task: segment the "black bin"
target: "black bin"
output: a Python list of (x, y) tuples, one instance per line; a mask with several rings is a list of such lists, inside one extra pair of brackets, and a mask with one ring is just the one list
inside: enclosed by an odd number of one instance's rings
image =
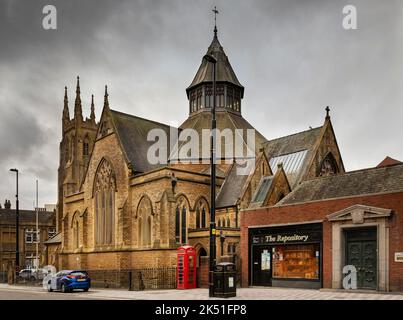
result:
[(223, 262), (216, 265), (213, 276), (214, 290), (214, 297), (218, 297), (227, 298), (236, 296), (236, 269), (234, 263), (227, 262)]

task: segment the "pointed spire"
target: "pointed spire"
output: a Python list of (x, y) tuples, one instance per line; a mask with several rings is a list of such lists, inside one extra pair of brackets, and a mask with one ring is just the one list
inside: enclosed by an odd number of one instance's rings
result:
[(76, 94), (75, 105), (75, 111), (74, 109), (75, 118), (79, 118), (82, 119), (82, 109), (80, 93), (80, 87), (79, 76), (77, 76)]
[(90, 117), (91, 121), (95, 121), (95, 111), (94, 100), (94, 96), (92, 93), (91, 98), (91, 112)]
[(68, 104), (67, 87), (68, 86), (65, 86), (64, 99), (63, 117), (63, 122), (67, 122), (70, 121), (70, 118)]
[(105, 89), (104, 100), (104, 108), (107, 107), (109, 108), (108, 93), (107, 89), (107, 85), (105, 85)]

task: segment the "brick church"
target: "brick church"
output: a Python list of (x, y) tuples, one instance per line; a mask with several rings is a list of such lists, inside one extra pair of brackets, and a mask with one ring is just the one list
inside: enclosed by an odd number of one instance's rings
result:
[[(170, 161), (166, 163), (152, 164), (147, 160), (147, 153), (152, 143), (146, 139), (151, 129), (158, 129), (170, 136), (173, 128), (165, 124), (118, 111), (118, 106), (114, 106), (105, 86), (104, 102), (100, 121), (96, 122), (94, 104), (92, 100), (90, 118), (83, 118), (80, 94), (80, 83), (78, 77), (72, 117), (66, 87), (65, 91), (58, 177), (58, 240), (52, 243), (53, 251), (58, 253), (57, 263), (59, 269), (116, 270), (139, 270), (149, 268), (175, 267), (177, 249), (185, 243), (196, 247), (199, 285), (204, 285), (209, 247), (210, 164), (204, 161), (189, 163)], [(241, 226), (248, 228), (242, 220), (248, 210), (276, 207), (285, 201), (306, 182), (325, 177), (346, 175), (328, 109), (322, 126), (271, 141), (255, 130), (255, 169), (247, 175), (237, 175), (238, 164), (235, 160), (219, 162), (217, 166), (216, 224), (220, 234), (217, 238), (217, 261), (229, 259), (235, 262), (242, 273), (244, 285), (253, 284), (248, 276), (253, 258), (249, 258), (248, 231), (242, 231), (246, 238), (241, 241)], [(242, 109), (249, 107), (243, 101), (245, 89), (239, 81), (219, 40), (215, 28), (213, 39), (207, 51), (217, 59), (217, 128), (221, 130), (228, 129), (235, 135), (237, 129), (255, 129), (242, 115)], [(185, 90), (189, 104), (188, 117), (177, 130), (192, 129), (201, 134), (204, 129), (210, 129), (213, 93), (212, 86), (212, 65), (203, 59), (192, 82)], [(264, 268), (272, 268), (272, 246), (258, 253), (259, 267), (265, 257)], [(256, 275), (265, 286), (265, 274), (261, 272)], [(313, 256), (321, 254), (314, 252), (322, 250), (312, 246)], [(318, 270), (311, 271), (313, 278)]]

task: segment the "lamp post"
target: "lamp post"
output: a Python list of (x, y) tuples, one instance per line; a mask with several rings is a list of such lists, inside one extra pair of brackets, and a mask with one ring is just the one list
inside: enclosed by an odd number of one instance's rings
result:
[(211, 175), (211, 186), (210, 194), (211, 192), (210, 219), (210, 226), (209, 230), (210, 236), (209, 269), (209, 296), (212, 297), (214, 296), (214, 286), (213, 277), (216, 260), (216, 238), (215, 217), (216, 177), (216, 152), (215, 148), (216, 138), (216, 75), (216, 68), (217, 60), (213, 55), (207, 54), (202, 58), (208, 63), (212, 63), (213, 67), (213, 101), (211, 127), (212, 132), (211, 133), (210, 149), (211, 153), (210, 157)]
[(39, 244), (40, 238), (39, 227), (38, 210), (39, 212), (38, 194), (38, 180), (36, 180), (36, 210), (35, 208), (36, 214), (36, 248), (35, 267), (37, 271), (39, 267)]
[(9, 170), (12, 172), (15, 172), (16, 174), (16, 263), (15, 268), (17, 273), (19, 270), (19, 202), (18, 175), (19, 172), (18, 169), (14, 168)]

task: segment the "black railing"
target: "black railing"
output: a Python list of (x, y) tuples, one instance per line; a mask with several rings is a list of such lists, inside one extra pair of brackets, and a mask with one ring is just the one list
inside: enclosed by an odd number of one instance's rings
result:
[(155, 268), (133, 269), (111, 270), (86, 270), (91, 278), (91, 283), (93, 287), (112, 288), (125, 288), (131, 290), (135, 290), (168, 289), (176, 289), (176, 270), (175, 266), (170, 268)]

